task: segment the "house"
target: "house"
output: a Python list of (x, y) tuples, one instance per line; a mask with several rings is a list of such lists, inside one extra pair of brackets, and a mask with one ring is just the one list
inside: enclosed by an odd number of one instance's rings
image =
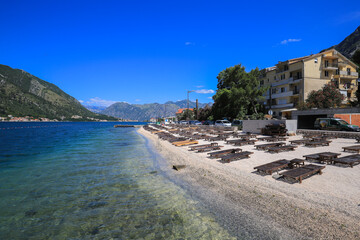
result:
[(347, 105), (349, 100), (355, 99), (355, 93), (358, 87), (358, 80), (357, 65), (351, 61), (334, 49), (329, 49), (313, 55), (292, 59), (278, 63), (275, 67), (266, 68), (264, 74), (260, 80), (260, 85), (270, 87), (264, 96), (266, 99), (265, 105), (267, 109), (272, 110), (274, 116), (285, 116), (289, 117), (294, 109), (295, 111), (298, 104), (305, 101), (311, 91), (320, 89), (326, 84), (332, 82), (340, 91), (345, 97), (343, 104)]

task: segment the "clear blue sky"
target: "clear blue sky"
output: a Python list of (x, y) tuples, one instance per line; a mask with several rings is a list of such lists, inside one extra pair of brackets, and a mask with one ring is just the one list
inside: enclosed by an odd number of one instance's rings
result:
[[(202, 90), (206, 92), (216, 89), (217, 81), (216, 76), (222, 69), (241, 63), (249, 70), (256, 67), (262, 68), (272, 66), (279, 61), (311, 54), (339, 43), (360, 25), (360, 6), (359, 1), (245, 1), (138, 1), (132, 0), (105, 1), (35, 1), (1, 1), (0, 27), (0, 63), (24, 70), (56, 85), (79, 100), (96, 104), (108, 104), (112, 101), (123, 101), (131, 103), (146, 103), (172, 101), (186, 99), (186, 90)], [(198, 98), (200, 102), (209, 102), (212, 93), (190, 93), (190, 99), (194, 100)]]

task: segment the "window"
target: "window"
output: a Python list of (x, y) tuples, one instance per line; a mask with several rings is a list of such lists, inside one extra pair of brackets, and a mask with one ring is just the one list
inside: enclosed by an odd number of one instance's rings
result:
[(272, 105), (276, 105), (276, 99), (272, 99), (271, 104)]
[(281, 74), (281, 80), (285, 79), (285, 74)]
[(267, 82), (269, 82), (269, 78), (268, 77)]
[(272, 88), (272, 92), (270, 93), (275, 94), (276, 94), (277, 90), (276, 88)]
[(289, 69), (288, 65), (285, 65), (284, 67), (284, 71), (287, 71)]
[(274, 76), (274, 80), (276, 80), (276, 76)]
[(336, 71), (335, 75), (339, 75), (339, 69), (336, 69)]
[(282, 87), (281, 90), (281, 92), (285, 92), (286, 88), (285, 90), (285, 87)]
[(329, 61), (327, 60), (325, 60), (325, 67), (328, 67), (329, 65)]
[(328, 77), (329, 76), (329, 72), (327, 71), (325, 71), (325, 77)]
[(292, 74), (294, 73), (290, 72), (290, 78), (294, 75)]
[(347, 68), (347, 75), (351, 75), (351, 69), (349, 68)]

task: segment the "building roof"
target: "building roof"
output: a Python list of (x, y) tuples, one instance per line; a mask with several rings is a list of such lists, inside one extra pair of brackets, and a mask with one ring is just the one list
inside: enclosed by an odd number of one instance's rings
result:
[[(176, 114), (180, 114), (184, 111), (188, 109), (187, 108), (181, 108), (177, 110)], [(195, 110), (193, 108), (189, 108), (190, 112), (191, 111)]]

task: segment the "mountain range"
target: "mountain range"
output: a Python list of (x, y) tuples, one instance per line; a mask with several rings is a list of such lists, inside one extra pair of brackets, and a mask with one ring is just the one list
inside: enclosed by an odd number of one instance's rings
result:
[(109, 119), (114, 120), (114, 118), (103, 115), (96, 114), (90, 111), (83, 106), (73, 97), (69, 95), (53, 84), (45, 81), (27, 72), (4, 65), (0, 65), (0, 116), (5, 116), (12, 115), (18, 117), (31, 116), (29, 117), (39, 118), (39, 117), (62, 120), (74, 120), (73, 116), (80, 116), (82, 120), (89, 120), (93, 118), (100, 119)]
[[(132, 104), (121, 102), (115, 103), (108, 107), (104, 110), (99, 113), (119, 118), (143, 121), (151, 119), (149, 118), (168, 117), (175, 116), (175, 114), (179, 108), (187, 108), (187, 100), (182, 100), (177, 102), (169, 101), (163, 104), (156, 103), (146, 104)], [(196, 108), (196, 103), (189, 100), (189, 108)], [(199, 109), (207, 105), (203, 103), (199, 103)]]

